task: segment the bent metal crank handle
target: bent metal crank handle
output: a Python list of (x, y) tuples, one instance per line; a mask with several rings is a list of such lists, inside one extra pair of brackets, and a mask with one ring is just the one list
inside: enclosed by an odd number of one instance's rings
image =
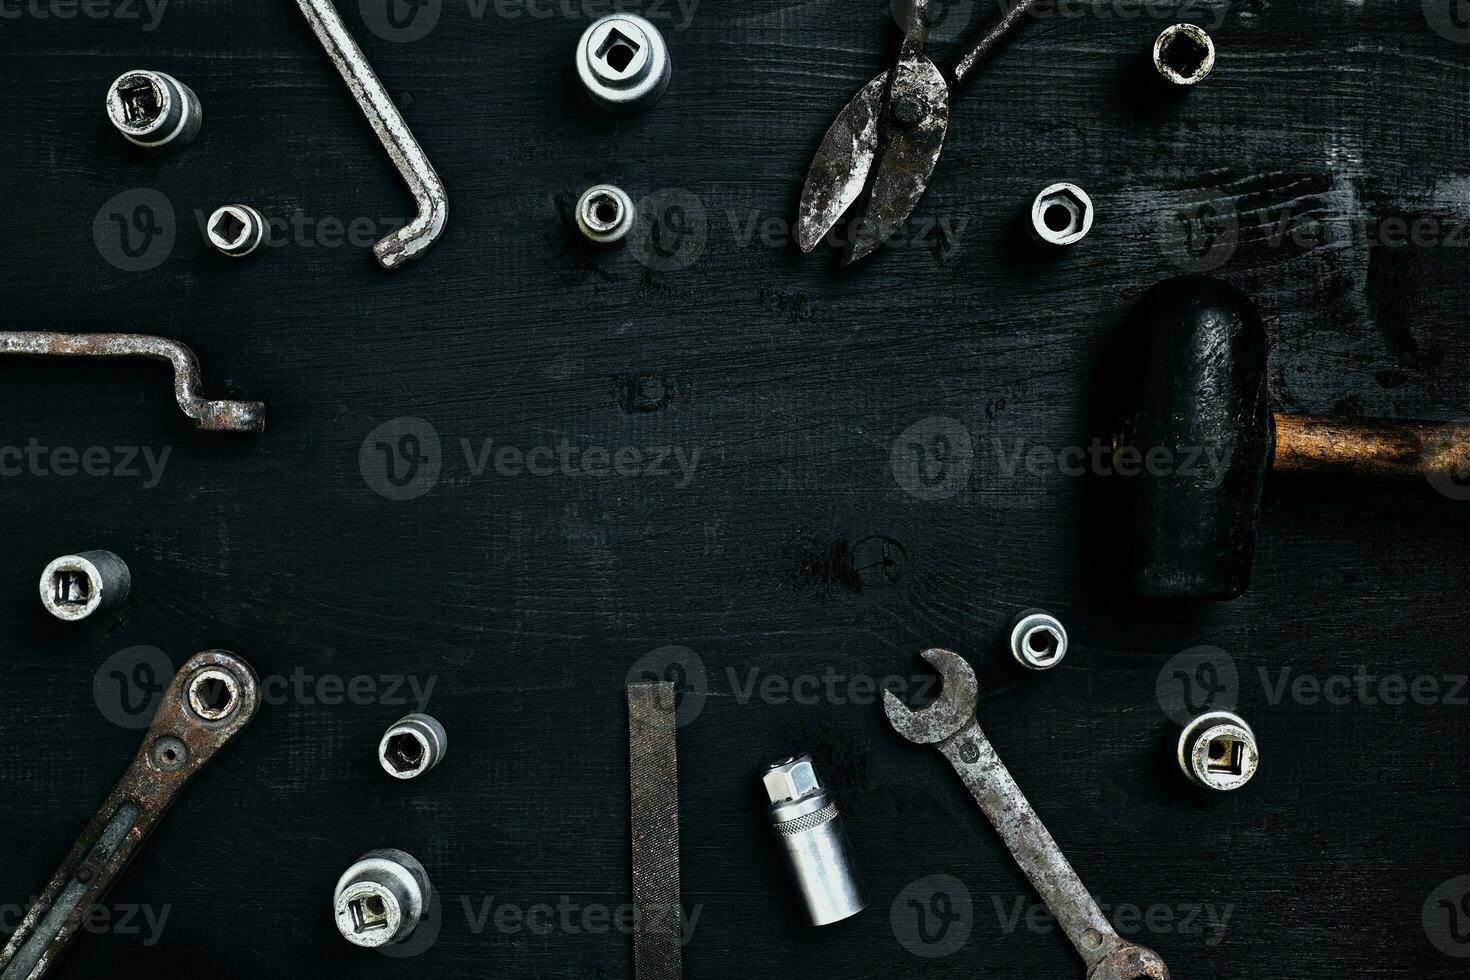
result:
[(260, 703), (258, 679), (250, 666), (234, 654), (214, 649), (191, 657), (173, 678), (132, 763), (57, 870), (0, 955), (0, 980), (38, 980), (59, 960), (89, 912), (129, 863), (172, 803), (203, 766), (253, 720)]

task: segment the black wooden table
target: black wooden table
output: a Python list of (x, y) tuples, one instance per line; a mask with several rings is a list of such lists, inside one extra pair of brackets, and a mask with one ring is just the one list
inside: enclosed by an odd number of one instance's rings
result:
[[(258, 438), (195, 433), (171, 401), (166, 368), (150, 364), (0, 361), (0, 502), (4, 502), (0, 802), (8, 843), (0, 874), (7, 932), (135, 751), (152, 692), (187, 655), (216, 646), (240, 652), (265, 677), (269, 699), (256, 724), (191, 787), (56, 975), (627, 977), (629, 973), (625, 681), (655, 661), (677, 661), (691, 720), (680, 731), (684, 895), (693, 922), (688, 977), (1072, 977), (1080, 965), (942, 759), (891, 734), (873, 693), (885, 677), (920, 678), (920, 648), (951, 645), (978, 667), (982, 720), (1012, 772), (1122, 933), (1161, 951), (1179, 977), (1412, 978), (1463, 976), (1470, 942), (1466, 689), (1470, 511), (1432, 488), (1273, 495), (1264, 513), (1253, 591), (1228, 605), (1146, 608), (1113, 597), (1108, 556), (1089, 552), (1091, 483), (1057, 465), (1063, 449), (1088, 445), (1097, 367), (1132, 298), (1163, 276), (1210, 270), (1253, 294), (1272, 331), (1271, 397), (1286, 410), (1450, 419), (1470, 414), (1470, 175), (1463, 4), (1057, 2), (958, 100), (943, 161), (904, 241), (846, 272), (832, 247), (802, 258), (790, 240), (796, 193), (821, 132), (853, 90), (893, 58), (892, 19), (884, 1), (645, 2), (672, 49), (675, 81), (655, 111), (614, 119), (586, 102), (570, 65), (574, 43), (601, 0), (419, 0), (419, 10), (343, 0), (341, 9), (450, 188), (450, 229), (426, 259), (392, 274), (376, 269), (366, 245), (409, 213), (410, 199), (292, 3), (1, 0), (7, 323), (18, 329), (138, 330), (182, 339), (199, 353), (209, 395), (264, 400), (269, 428)], [(858, 919), (819, 932), (802, 927), (763, 815), (757, 772), (783, 752), (812, 750), (841, 799), (872, 904)], [(335, 878), (359, 853), (387, 845), (419, 856), (443, 899), (408, 960), (355, 950), (336, 936), (327, 907)], [(1264, 766), (1238, 795), (1200, 800), (1169, 770), (1169, 712), (1185, 694), (1233, 703), (1258, 729)], [(112, 132), (101, 106), (110, 79), (135, 66), (170, 71), (198, 91), (207, 116), (199, 140), (178, 156), (145, 156)], [(43, 613), (35, 581), (49, 558), (92, 547), (124, 555), (136, 584), (121, 615), (70, 626)], [(1129, 80), (1140, 51), (1177, 13), (1212, 30), (1221, 51), (1215, 74), (1181, 104), (1149, 103)], [(1092, 236), (1063, 259), (1038, 263), (1017, 249), (1016, 215), (1045, 181), (1084, 185), (1099, 209)], [(376, 768), (378, 733), (422, 703), (449, 728), (449, 759), (421, 781), (397, 784)], [(599, 180), (626, 187), (651, 219), (634, 246), (600, 253), (582, 245), (567, 219), (577, 192)], [(1034, 604), (1062, 617), (1075, 647), (1057, 671), (1024, 677), (1001, 649), (1011, 615)], [(226, 202), (252, 203), (279, 223), (266, 254), (236, 263), (203, 244), (203, 216)], [(940, 57), (985, 5), (957, 0), (934, 33)]]

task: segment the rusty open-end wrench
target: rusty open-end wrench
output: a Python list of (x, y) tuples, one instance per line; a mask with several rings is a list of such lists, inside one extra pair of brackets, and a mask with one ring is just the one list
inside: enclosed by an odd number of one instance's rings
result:
[(39, 980), (60, 958), (89, 913), (133, 857), (181, 791), (210, 759), (254, 718), (260, 702), (258, 679), (249, 665), (231, 653), (217, 649), (196, 654), (185, 663), (167, 688), (137, 755), (65, 859), (0, 954), (0, 980)]
[(1125, 942), (1111, 926), (1007, 770), (976, 721), (977, 679), (969, 663), (952, 651), (935, 648), (921, 654), (939, 672), (942, 682), (940, 697), (925, 709), (912, 710), (890, 691), (885, 691), (885, 710), (890, 724), (900, 735), (917, 744), (936, 746), (948, 759), (1086, 964), (1088, 980), (1168, 980), (1168, 970), (1162, 958), (1150, 949)]

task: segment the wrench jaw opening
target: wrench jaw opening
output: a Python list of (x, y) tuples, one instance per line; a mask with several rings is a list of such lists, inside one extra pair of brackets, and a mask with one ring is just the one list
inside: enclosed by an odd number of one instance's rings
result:
[(889, 723), (904, 738), (917, 744), (930, 745), (944, 742), (974, 723), (978, 696), (978, 685), (973, 669), (958, 653), (940, 648), (931, 648), (922, 652), (921, 656), (932, 665), (941, 677), (941, 695), (931, 704), (919, 710), (910, 709), (891, 691), (884, 691), (884, 707)]
[(1169, 971), (1160, 955), (1148, 948), (1124, 943), (1115, 947), (1089, 971), (1088, 980), (1169, 980)]

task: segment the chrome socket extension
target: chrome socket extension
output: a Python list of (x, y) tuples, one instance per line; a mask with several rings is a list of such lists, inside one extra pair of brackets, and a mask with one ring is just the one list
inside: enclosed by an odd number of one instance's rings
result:
[(817, 777), (811, 756), (804, 754), (772, 764), (762, 778), (770, 803), (768, 814), (774, 831), (785, 849), (791, 873), (812, 925), (821, 926), (844, 920), (865, 909), (866, 902), (852, 857), (840, 813)]

